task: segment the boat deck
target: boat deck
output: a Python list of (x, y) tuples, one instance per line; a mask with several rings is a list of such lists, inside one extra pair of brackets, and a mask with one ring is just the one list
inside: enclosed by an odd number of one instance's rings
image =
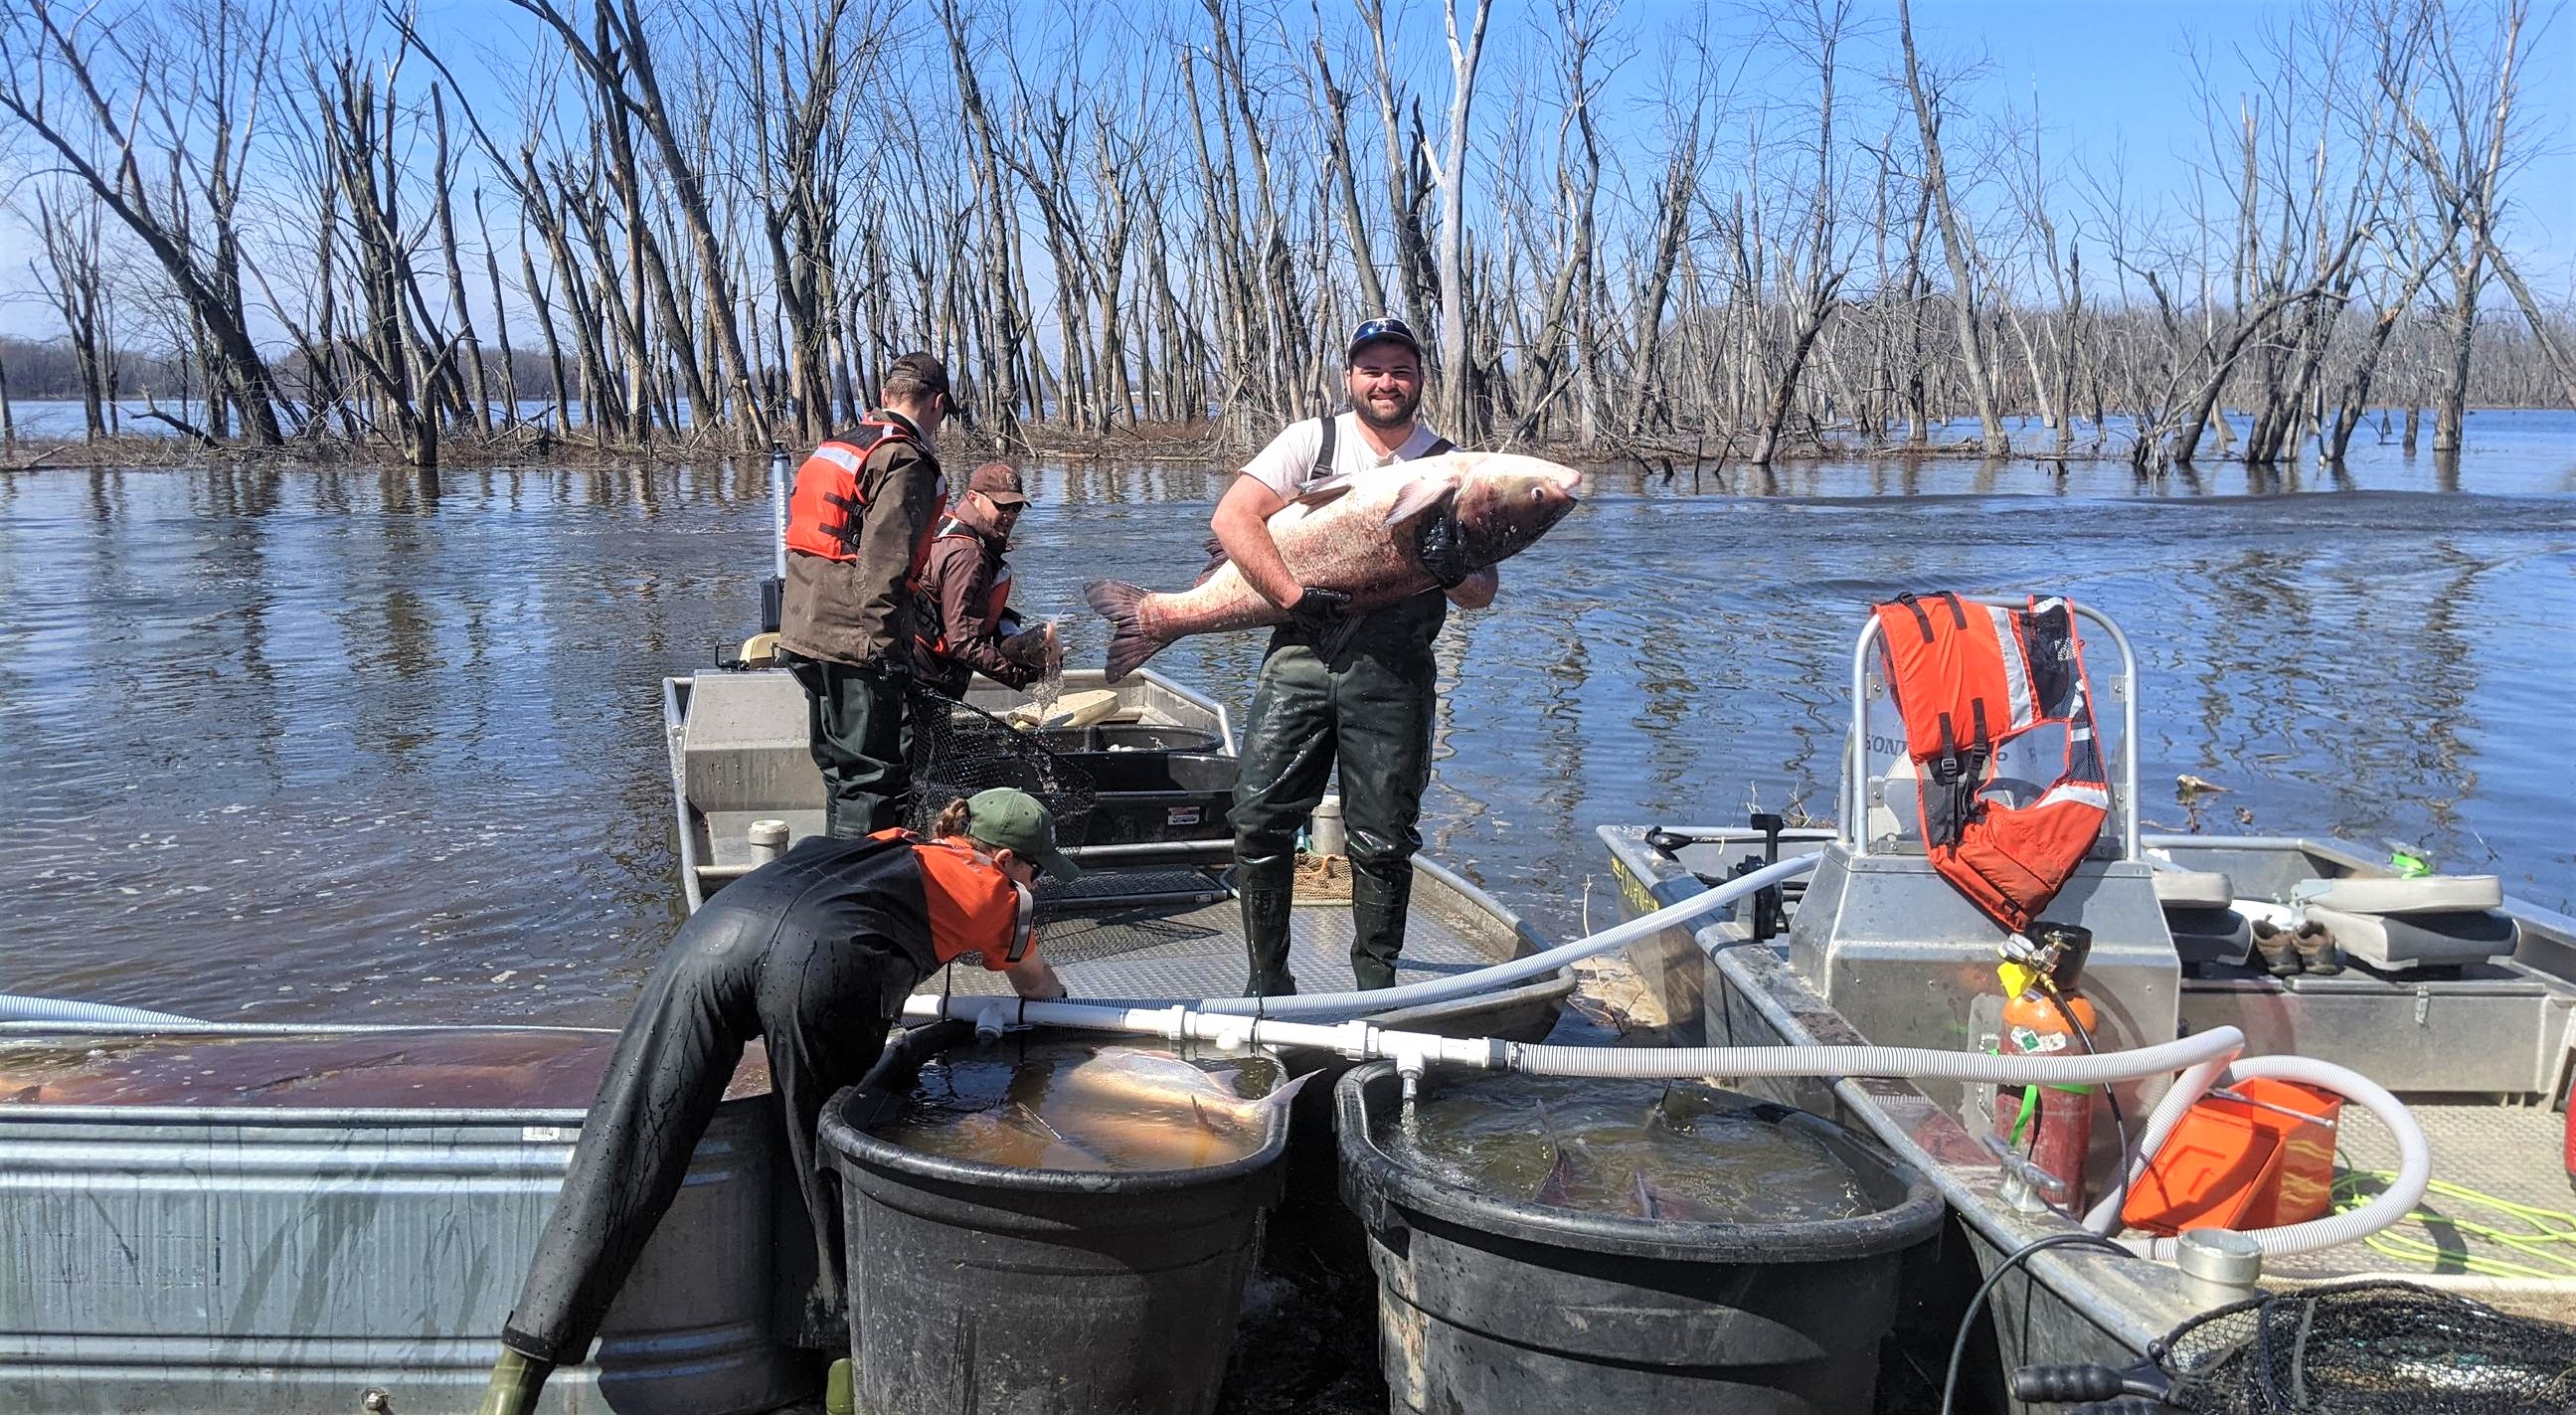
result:
[[(1038, 928), (1040, 954), (1050, 955), (1075, 996), (1118, 998), (1187, 998), (1240, 995), (1247, 970), (1239, 903), (1231, 896), (1203, 902), (1192, 899), (1042, 916)], [(1418, 874), (1405, 945), (1396, 970), (1399, 984), (1424, 981), (1504, 961), (1527, 951), (1523, 937), (1506, 918), (1475, 906), (1425, 870)], [(1355, 986), (1349, 956), (1353, 932), (1348, 902), (1302, 888), (1291, 919), (1291, 969), (1304, 992), (1344, 991)], [(951, 968), (925, 985), (973, 995), (1008, 992), (1003, 976), (971, 965)]]
[[(2437, 1187), (2418, 1204), (2416, 1218), (2360, 1244), (2268, 1261), (2266, 1270), (2274, 1276), (2307, 1279), (2339, 1278), (2362, 1273), (2407, 1277), (2466, 1276), (2553, 1281), (2562, 1287), (2546, 1297), (2545, 1316), (2576, 1322), (2576, 1197), (2563, 1163), (2563, 1116), (2544, 1107), (2416, 1099), (2407, 1104), (2428, 1140)], [(2357, 1106), (2346, 1106), (2338, 1134), (2336, 1168), (2338, 1196), (2379, 1192), (2368, 1177), (2393, 1172), (2398, 1159), (2394, 1137), (2374, 1116)], [(2488, 1199), (2520, 1208), (2501, 1209)]]

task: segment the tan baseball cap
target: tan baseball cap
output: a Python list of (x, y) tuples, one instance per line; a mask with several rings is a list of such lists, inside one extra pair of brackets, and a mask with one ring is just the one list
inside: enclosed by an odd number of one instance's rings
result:
[(1010, 465), (1000, 462), (990, 462), (977, 467), (970, 476), (967, 489), (986, 496), (998, 505), (1026, 504), (1029, 500), (1020, 474)]

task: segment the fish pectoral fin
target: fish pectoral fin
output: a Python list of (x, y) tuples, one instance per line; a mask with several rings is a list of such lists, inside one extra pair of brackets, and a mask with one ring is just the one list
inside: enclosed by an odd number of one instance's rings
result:
[(1319, 507), (1328, 504), (1351, 491), (1358, 480), (1353, 475), (1345, 474), (1325, 478), (1307, 485), (1299, 495), (1287, 504), (1291, 506)]
[(1660, 1195), (1641, 1170), (1632, 1171), (1632, 1185), (1633, 1195), (1641, 1216), (1650, 1219), (1658, 1219), (1666, 1216), (1666, 1207)]
[(1532, 1196), (1533, 1202), (1551, 1205), (1564, 1205), (1570, 1202), (1578, 1187), (1577, 1180), (1571, 1155), (1561, 1146), (1552, 1145), (1554, 1159), (1549, 1169), (1538, 1185)]
[(1455, 496), (1457, 489), (1455, 480), (1445, 477), (1426, 476), (1407, 483), (1384, 518), (1383, 525), (1391, 528), (1443, 505)]

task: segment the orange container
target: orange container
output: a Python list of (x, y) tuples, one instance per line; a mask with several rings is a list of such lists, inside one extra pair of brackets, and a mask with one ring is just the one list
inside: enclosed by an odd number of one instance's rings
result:
[(2281, 1151), (2277, 1183), (2259, 1194), (2245, 1217), (2246, 1227), (2267, 1228), (2302, 1222), (2323, 1216), (2330, 1206), (2337, 1130), (2343, 1099), (2336, 1094), (2299, 1083), (2263, 1078), (2248, 1078), (2233, 1083), (2200, 1102), (2217, 1112), (2236, 1116), (2276, 1136)]
[(2203, 1099), (2188, 1110), (2144, 1173), (2136, 1179), (2123, 1205), (2122, 1218), (2129, 1226), (2167, 1237), (2191, 1228), (2215, 1227), (2241, 1229), (2261, 1226), (2250, 1215), (2271, 1210), (2279, 1179), (2283, 1150), (2277, 1133)]

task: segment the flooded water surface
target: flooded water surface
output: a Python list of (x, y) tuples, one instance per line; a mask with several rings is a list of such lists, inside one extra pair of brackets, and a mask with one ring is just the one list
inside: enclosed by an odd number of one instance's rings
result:
[(1774, 1106), (1697, 1083), (1502, 1076), (1428, 1090), (1405, 1114), (1381, 1115), (1372, 1138), (1385, 1151), (1421, 1172), (1487, 1195), (1594, 1215), (1700, 1223), (1774, 1223), (1847, 1218), (1871, 1209), (1849, 1168), (1809, 1129)]
[[(206, 466), (0, 475), (0, 869), (13, 893), (0, 925), (0, 990), (96, 999), (230, 1021), (617, 1021), (680, 917), (660, 679), (697, 670), (746, 632), (771, 555), (763, 469), (713, 462), (620, 469), (452, 468), (432, 480), (394, 471)], [(2376, 852), (2398, 841), (2451, 870), (2499, 873), (2511, 892), (2560, 909), (2576, 894), (2576, 821), (2560, 724), (2576, 680), (2576, 415), (2477, 414), (2455, 465), (2369, 446), (2343, 475), (2222, 467), (2140, 483), (2123, 463), (1840, 462), (1780, 469), (1602, 473), (1575, 512), (1504, 572), (1494, 608), (1453, 617), (1439, 650), (1444, 690), (1425, 846), (1557, 936), (1610, 921), (1600, 823), (1725, 824), (1753, 806), (1831, 814), (1851, 639), (1870, 602), (1906, 589), (2063, 590), (2114, 615), (2139, 654), (2143, 813), (2151, 828), (2337, 834)], [(1065, 615), (1072, 661), (1097, 663), (1106, 638), (1078, 593), (1094, 577), (1177, 587), (1197, 566), (1215, 485), (1205, 465), (1036, 465), (1015, 564), (1026, 609)], [(1261, 634), (1184, 639), (1154, 665), (1243, 712)], [(2185, 805), (2173, 785), (2186, 772), (2225, 789)], [(2117, 655), (2091, 647), (2097, 680)]]
[(1138, 1171), (1200, 1168), (1228, 1163), (1258, 1152), (1267, 1140), (1271, 1110), (1286, 1103), (1294, 1089), (1275, 1086), (1279, 1067), (1267, 1058), (1194, 1050), (1183, 1054), (1152, 1043), (1006, 1040), (951, 1049), (924, 1066), (899, 1118), (875, 1131), (881, 1139), (924, 1153), (1014, 1168), (1095, 1171)]

